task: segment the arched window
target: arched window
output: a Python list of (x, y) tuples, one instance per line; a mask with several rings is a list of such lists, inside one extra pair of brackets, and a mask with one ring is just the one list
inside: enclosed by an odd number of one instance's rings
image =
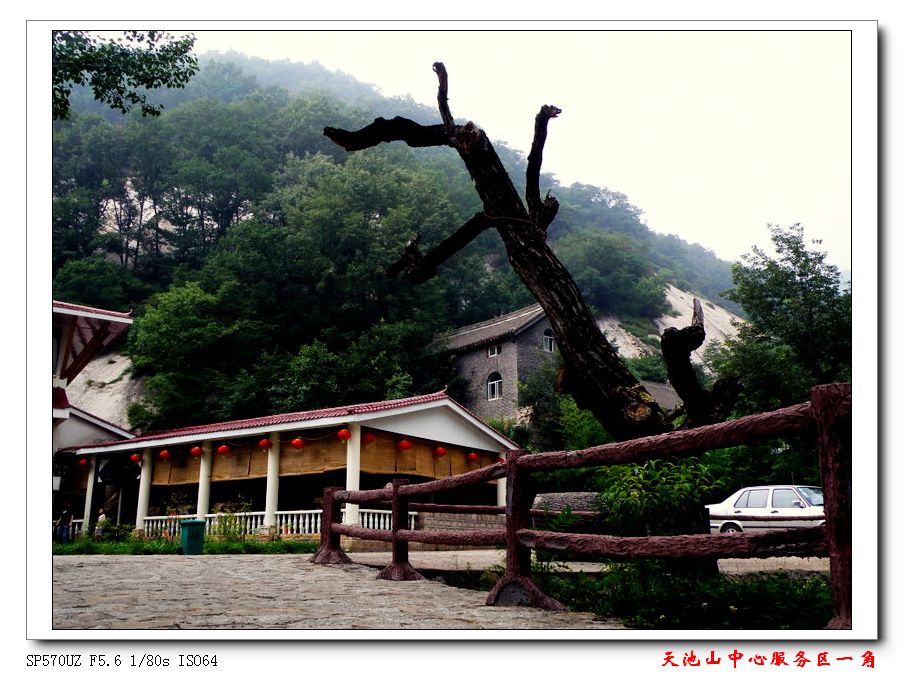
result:
[(545, 329), (543, 337), (543, 351), (549, 352), (553, 352), (555, 348), (555, 342), (553, 332), (549, 329)]
[(502, 378), (499, 372), (492, 372), (487, 379), (487, 400), (493, 400), (501, 398), (502, 394)]

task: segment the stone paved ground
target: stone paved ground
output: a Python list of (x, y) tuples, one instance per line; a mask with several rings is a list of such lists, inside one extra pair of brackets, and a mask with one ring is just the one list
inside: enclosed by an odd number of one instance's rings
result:
[[(53, 625), (55, 629), (101, 629), (140, 630), (163, 629), (314, 629), (318, 630), (391, 629), (495, 629), (499, 630), (614, 629), (623, 628), (617, 620), (596, 620), (589, 614), (557, 613), (522, 607), (486, 607), (486, 593), (450, 587), (436, 581), (392, 582), (375, 579), (378, 570), (390, 562), (390, 553), (349, 553), (357, 564), (342, 566), (319, 566), (311, 564), (307, 555), (124, 556), (54, 556), (53, 561)], [(505, 551), (493, 550), (411, 552), (410, 561), (416, 569), (481, 571), (504, 564)], [(720, 561), (721, 572), (737, 574), (763, 570), (828, 571), (827, 558), (771, 558)], [(599, 564), (572, 563), (570, 570), (599, 570)]]
[[(434, 581), (394, 582), (375, 579), (378, 569), (367, 565), (321, 566), (310, 564), (308, 555), (88, 556), (53, 556), (53, 629), (100, 629), (139, 630), (166, 629), (315, 629), (319, 630), (388, 629), (488, 629), (507, 630), (610, 629), (623, 627), (617, 620), (596, 620), (589, 614), (554, 612), (522, 607), (489, 607), (484, 604), (486, 593), (450, 587)], [(496, 555), (476, 555), (496, 551), (473, 551), (474, 555), (457, 558), (467, 560), (495, 560)], [(418, 566), (418, 558), (412, 554), (413, 565)]]

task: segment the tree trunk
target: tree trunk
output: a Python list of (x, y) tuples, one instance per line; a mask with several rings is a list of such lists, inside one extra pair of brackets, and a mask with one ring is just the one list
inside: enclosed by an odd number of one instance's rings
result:
[(473, 180), (484, 210), (425, 256), (421, 256), (418, 247), (419, 236), (410, 241), (401, 259), (388, 270), (391, 275), (401, 273), (412, 282), (424, 281), (435, 275), (438, 266), (486, 228), (494, 227), (500, 234), (512, 266), (546, 313), (563, 359), (564, 367), (559, 383), (562, 389), (572, 394), (580, 407), (591, 411), (613, 438), (624, 440), (665, 432), (671, 429), (671, 423), (660, 406), (626, 367), (601, 331), (570, 274), (556, 257), (546, 242), (546, 230), (559, 206), (553, 197), (540, 198), (539, 177), (548, 121), (562, 112), (557, 107), (545, 105), (536, 116), (534, 140), (528, 160), (526, 208), (486, 134), (472, 123), (456, 125), (448, 107), (446, 70), (438, 61), (433, 67), (439, 79), (438, 103), (443, 125), (424, 126), (400, 117), (389, 120), (380, 118), (356, 132), (326, 127), (323, 134), (348, 151), (364, 149), (389, 141), (403, 141), (411, 146), (450, 146), (459, 153)]

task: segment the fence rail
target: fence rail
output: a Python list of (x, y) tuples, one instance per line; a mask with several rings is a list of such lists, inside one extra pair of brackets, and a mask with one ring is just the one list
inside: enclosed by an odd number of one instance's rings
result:
[[(409, 541), (454, 545), (506, 545), (506, 570), (487, 597), (487, 605), (529, 605), (561, 610), (563, 605), (541, 592), (531, 578), (531, 550), (536, 548), (616, 558), (707, 558), (829, 555), (834, 612), (827, 628), (850, 629), (852, 608), (851, 559), (851, 386), (838, 384), (813, 387), (810, 402), (721, 423), (574, 451), (533, 453), (511, 450), (504, 461), (465, 474), (414, 485), (402, 478), (379, 490), (356, 491), (330, 487), (324, 490), (322, 545), (311, 561), (320, 564), (347, 563), (351, 561), (340, 547), (340, 535), (392, 542), (392, 562), (377, 577), (394, 580), (412, 580), (424, 578), (408, 562)], [(740, 534), (628, 537), (536, 531), (530, 525), (533, 512), (530, 475), (535, 472), (683, 458), (710, 450), (771, 439), (794, 434), (813, 435), (818, 445), (825, 506), (825, 525), (800, 529), (779, 529)], [(505, 530), (414, 531), (407, 521), (409, 509), (415, 506), (419, 511), (497, 513), (496, 507), (424, 503), (410, 503), (408, 499), (502, 478), (506, 480)], [(392, 526), (378, 529), (342, 524), (342, 503), (391, 503)]]

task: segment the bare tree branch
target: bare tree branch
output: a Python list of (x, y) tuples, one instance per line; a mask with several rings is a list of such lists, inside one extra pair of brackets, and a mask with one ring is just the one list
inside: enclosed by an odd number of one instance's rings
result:
[[(402, 141), (411, 146), (450, 146), (458, 152), (472, 179), (484, 209), (424, 257), (419, 253), (419, 235), (409, 242), (402, 257), (388, 270), (391, 275), (403, 274), (410, 282), (424, 281), (435, 275), (437, 267), (490, 225), (499, 233), (513, 268), (543, 308), (555, 336), (564, 364), (562, 379), (580, 407), (589, 409), (615, 439), (623, 440), (668, 431), (673, 427), (663, 410), (625, 366), (600, 329), (572, 277), (546, 244), (546, 229), (556, 214), (558, 202), (550, 196), (540, 200), (539, 176), (549, 119), (561, 112), (554, 106), (543, 106), (536, 118), (534, 141), (528, 161), (526, 201), (527, 209), (484, 131), (472, 123), (455, 126), (448, 105), (448, 78), (441, 61), (432, 66), (439, 80), (437, 99), (443, 125), (424, 126), (400, 117), (389, 120), (381, 118), (355, 132), (326, 128), (324, 134), (348, 151), (368, 148), (383, 142)], [(690, 362), (690, 352), (699, 347), (705, 338), (702, 307), (696, 300), (694, 320), (686, 330), (668, 329), (663, 335), (662, 344), (670, 379), (684, 402), (691, 421), (712, 422), (716, 412), (727, 414), (728, 410), (713, 408), (713, 396), (700, 387)], [(736, 387), (727, 383), (720, 388), (718, 399), (736, 394)]]
[(483, 213), (477, 213), (466, 223), (424, 256), (420, 254), (418, 247), (420, 235), (413, 239), (407, 244), (405, 252), (402, 257), (387, 270), (387, 274), (393, 279), (401, 273), (410, 283), (423, 283), (436, 275), (438, 267), (469, 243), (482, 232), (494, 225)]
[(439, 82), (437, 99), (438, 103), (438, 107), (443, 123), (447, 126), (454, 126), (454, 119), (451, 113), (448, 103), (448, 76), (443, 62), (434, 62), (433, 69), (437, 75)]
[(394, 141), (402, 141), (413, 147), (452, 146), (452, 133), (446, 125), (435, 125), (425, 126), (400, 116), (389, 120), (379, 117), (369, 125), (356, 131), (350, 131), (329, 127), (324, 128), (323, 134), (346, 151), (357, 151)]
[(703, 306), (696, 297), (693, 301), (693, 312), (691, 324), (683, 329), (668, 328), (663, 331), (661, 338), (661, 346), (669, 380), (676, 392), (682, 400), (687, 417), (686, 427), (695, 427), (722, 421), (729, 415), (740, 391), (740, 382), (735, 379), (724, 379), (716, 382), (710, 392), (701, 386), (689, 355), (701, 346), (705, 339)]
[(548, 194), (545, 200), (541, 200), (540, 196), (539, 181), (543, 152), (547, 136), (548, 120), (561, 114), (561, 109), (551, 105), (543, 105), (535, 118), (535, 124), (534, 135), (531, 150), (529, 154), (526, 175), (526, 189), (525, 196), (531, 218), (544, 230), (553, 220), (558, 209), (558, 202)]

